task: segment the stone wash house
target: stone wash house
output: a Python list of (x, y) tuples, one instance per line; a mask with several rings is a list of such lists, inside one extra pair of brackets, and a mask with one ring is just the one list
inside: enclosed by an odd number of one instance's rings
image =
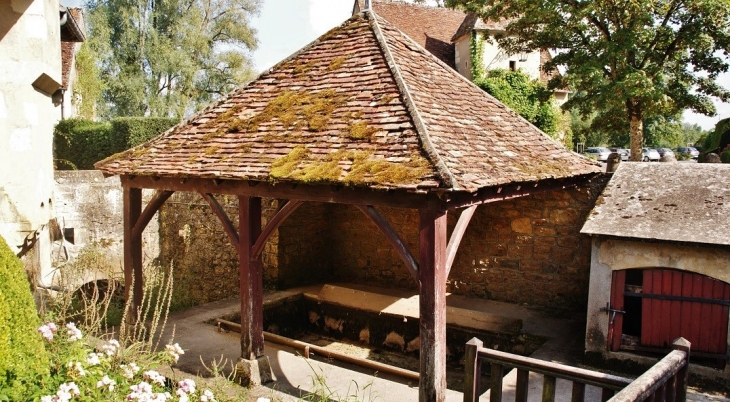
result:
[[(538, 79), (546, 84), (552, 75), (545, 72), (540, 67), (552, 58), (547, 50), (509, 55), (496, 42), (487, 39), (504, 34), (507, 21), (493, 22), (485, 22), (472, 13), (467, 13), (453, 9), (414, 4), (396, 0), (374, 0), (370, 2), (373, 10), (445, 63), (467, 78), (472, 80), (471, 49), (472, 40), (480, 40), (482, 44), (482, 64), (486, 70), (499, 69), (522, 70), (532, 79)], [(555, 90), (553, 94), (557, 103), (562, 104), (568, 100), (569, 90)], [(364, 0), (356, 0), (353, 7), (353, 14), (359, 12), (364, 6)]]
[[(268, 284), (284, 287), (335, 280), (411, 288), (419, 292), (420, 395), (422, 401), (443, 400), (445, 389), (445, 300), (447, 291), (507, 301), (515, 301), (566, 309), (584, 307), (590, 247), (577, 233), (597, 194), (599, 165), (561, 146), (449, 67), (374, 11), (361, 12), (223, 99), (147, 143), (100, 161), (95, 166), (107, 176), (120, 176), (124, 194), (124, 261), (127, 290), (136, 304), (141, 303), (141, 283), (131, 290), (131, 275), (142, 277), (142, 231), (160, 208), (161, 264), (174, 263), (185, 300), (208, 301), (206, 290), (216, 288), (227, 297), (241, 291), (241, 364), (244, 374), (266, 369), (263, 337), (262, 288)], [(157, 190), (143, 209), (141, 189)]]
[(692, 356), (704, 366), (692, 368), (708, 377), (730, 378), (730, 366), (726, 365), (730, 340), (728, 329), (730, 297), (730, 189), (727, 184), (730, 166), (721, 164), (678, 164), (622, 163), (606, 187), (581, 232), (592, 236), (592, 251), (586, 335), (586, 350), (611, 358), (642, 360), (638, 353), (664, 353), (675, 339), (681, 336), (692, 342)]
[(61, 42), (83, 42), (84, 35), (73, 15), (56, 0), (14, 0), (0, 2), (0, 116), (0, 218), (0, 234), (14, 251), (23, 258), (28, 270), (41, 274), (39, 282), (46, 285), (45, 278), (51, 267), (51, 244), (59, 235), (53, 214), (54, 188), (52, 147), (54, 126), (61, 117), (62, 71)]

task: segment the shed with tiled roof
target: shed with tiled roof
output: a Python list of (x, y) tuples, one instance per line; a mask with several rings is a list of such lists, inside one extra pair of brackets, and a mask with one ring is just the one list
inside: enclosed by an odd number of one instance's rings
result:
[[(261, 300), (261, 249), (273, 230), (305, 200), (356, 205), (382, 230), (420, 286), (421, 364), (420, 396), (422, 401), (443, 400), (445, 389), (445, 283), (459, 243), (477, 205), (546, 190), (569, 187), (600, 171), (593, 161), (569, 151), (477, 87), (376, 14), (369, 11), (358, 14), (222, 100), (147, 143), (101, 161), (95, 167), (108, 175), (120, 175), (124, 191), (125, 221), (125, 275), (129, 289), (133, 272), (141, 277), (141, 232), (157, 210), (174, 191), (199, 191), (220, 218), (240, 257), (242, 325), (242, 365), (264, 364)], [(420, 217), (420, 243), (417, 260), (374, 207), (383, 206), (419, 209)], [(211, 194), (239, 195), (239, 228), (238, 232)], [(261, 197), (290, 199), (261, 229)], [(446, 225), (447, 212), (463, 207), (457, 226), (448, 240)], [(141, 188), (157, 189), (157, 194), (142, 212)], [(141, 284), (135, 282), (134, 305), (141, 303)]]

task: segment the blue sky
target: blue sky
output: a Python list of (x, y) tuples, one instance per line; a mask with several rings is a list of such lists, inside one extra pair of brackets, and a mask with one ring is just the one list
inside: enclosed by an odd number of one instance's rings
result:
[[(262, 0), (260, 15), (253, 17), (251, 23), (258, 30), (259, 47), (252, 55), (256, 69), (261, 72), (295, 52), (317, 38), (331, 28), (341, 23), (350, 16), (354, 0)], [(685, 112), (684, 117), (685, 121), (699, 124), (705, 129), (712, 129), (718, 120), (730, 117), (730, 104), (717, 101), (715, 103), (718, 110), (718, 116), (711, 117)], [(719, 78), (719, 82), (726, 88), (730, 88), (730, 73), (726, 73)], [(61, 0), (64, 5), (77, 6), (82, 4), (84, 0)]]

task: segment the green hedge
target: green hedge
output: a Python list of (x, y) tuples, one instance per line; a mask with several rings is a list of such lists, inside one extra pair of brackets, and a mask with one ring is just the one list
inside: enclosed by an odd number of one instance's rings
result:
[(114, 154), (143, 143), (155, 137), (174, 125), (177, 119), (161, 118), (129, 117), (114, 118), (108, 122), (98, 122), (81, 119), (69, 119), (60, 121), (54, 130), (54, 151), (57, 169), (70, 169), (91, 170), (96, 162)]
[(703, 144), (703, 153), (716, 152), (722, 152), (730, 143), (730, 117), (719, 121), (715, 126), (715, 130), (708, 135), (707, 136)]
[(0, 399), (23, 400), (31, 393), (38, 382), (38, 378), (48, 374), (49, 360), (45, 350), (42, 337), (36, 332), (40, 322), (35, 306), (28, 281), (21, 262), (10, 249), (0, 236)]
[(720, 156), (722, 163), (730, 163), (730, 148), (726, 148), (720, 155)]

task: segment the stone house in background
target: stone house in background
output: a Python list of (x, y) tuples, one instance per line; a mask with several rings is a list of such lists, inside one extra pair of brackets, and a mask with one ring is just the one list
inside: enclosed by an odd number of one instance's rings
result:
[(43, 282), (42, 276), (51, 270), (51, 247), (53, 240), (59, 236), (53, 213), (54, 192), (53, 161), (53, 127), (61, 119), (62, 85), (62, 42), (79, 42), (84, 40), (83, 32), (72, 14), (56, 0), (12, 0), (0, 2), (0, 112), (0, 202), (0, 234), (14, 251), (22, 257), (28, 271), (42, 274), (38, 281)]
[(700, 372), (704, 377), (730, 379), (730, 365), (726, 364), (730, 347), (729, 315), (730, 299), (730, 190), (725, 179), (730, 176), (730, 166), (723, 164), (679, 164), (621, 163), (580, 232), (592, 236), (592, 249), (585, 351), (600, 354), (607, 358), (640, 361), (645, 358), (636, 353), (664, 353), (680, 335), (691, 342), (693, 361), (702, 363), (705, 367), (693, 367), (693, 372)]
[[(482, 41), (482, 64), (486, 70), (494, 69), (521, 70), (531, 78), (547, 83), (553, 74), (545, 73), (541, 68), (551, 57), (547, 50), (529, 52), (511, 55), (506, 53), (496, 42), (487, 39), (504, 34), (507, 21), (493, 22), (485, 22), (474, 14), (448, 8), (419, 5), (396, 0), (371, 0), (371, 6), (374, 11), (390, 22), (442, 61), (468, 79), (472, 80), (471, 44), (473, 39)], [(568, 100), (569, 90), (555, 90), (553, 94), (556, 102), (561, 105)], [(353, 15), (361, 11), (364, 6), (364, 0), (354, 0)]]
[[(76, 106), (80, 101), (74, 97), (74, 86), (77, 80), (76, 56), (79, 51), (82, 44), (80, 41), (62, 41), (61, 46), (62, 69), (61, 96), (62, 94), (61, 111), (61, 119), (73, 118), (77, 116)], [(83, 12), (83, 8), (74, 8), (68, 7), (69, 15), (76, 23), (82, 32), (85, 32), (85, 26)]]

